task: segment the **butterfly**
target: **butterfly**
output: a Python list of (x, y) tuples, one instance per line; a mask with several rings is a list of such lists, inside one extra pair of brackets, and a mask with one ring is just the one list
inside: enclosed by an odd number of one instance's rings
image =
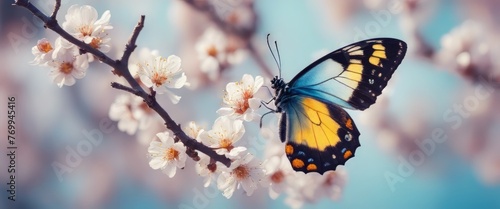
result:
[[(320, 58), (305, 68), (287, 84), (281, 77), (281, 58), (279, 64), (280, 76), (275, 76), (271, 81), (271, 86), (275, 92), (274, 97), (268, 102), (263, 102), (264, 106), (274, 100), (276, 108), (267, 113), (281, 113), (279, 125), (279, 136), (282, 142), (286, 142), (285, 152), (294, 170), (306, 173), (315, 172), (322, 174), (327, 171), (335, 170), (338, 165), (344, 165), (346, 161), (353, 157), (356, 150), (360, 145), (359, 138), (360, 134), (353, 120), (344, 109), (365, 110), (374, 103), (403, 59), (407, 49), (407, 44), (401, 40), (390, 38), (375, 38), (354, 43), (334, 51)], [(277, 64), (275, 54), (270, 50)], [(268, 46), (270, 47), (268, 34)]]

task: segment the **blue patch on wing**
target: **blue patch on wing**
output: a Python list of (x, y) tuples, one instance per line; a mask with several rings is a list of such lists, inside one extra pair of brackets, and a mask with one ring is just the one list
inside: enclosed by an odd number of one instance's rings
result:
[(295, 81), (289, 90), (290, 90), (291, 95), (305, 95), (323, 100), (324, 101), (329, 101), (339, 105), (345, 108), (354, 109), (354, 107), (347, 102), (352, 95), (355, 89), (341, 82), (343, 78), (338, 78), (344, 71), (344, 67), (339, 63), (331, 59), (327, 59), (312, 68)]

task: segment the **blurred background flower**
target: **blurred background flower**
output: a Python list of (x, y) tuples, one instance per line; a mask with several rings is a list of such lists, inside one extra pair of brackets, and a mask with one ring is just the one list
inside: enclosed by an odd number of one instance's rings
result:
[[(218, 115), (216, 111), (221, 107), (227, 83), (241, 80), (244, 74), (264, 76), (264, 86), (269, 86), (270, 76), (279, 74), (266, 45), (266, 35), (279, 42), (284, 80), (289, 81), (302, 69), (314, 60), (318, 51), (331, 51), (358, 40), (379, 37), (399, 38), (407, 42), (409, 52), (375, 105), (364, 111), (348, 111), (359, 126), (361, 145), (354, 158), (338, 170), (324, 175), (293, 173), (281, 162), (284, 149), (277, 136), (277, 116), (268, 116), (261, 131), (256, 123), (245, 123), (245, 132), (237, 146), (245, 144), (250, 152), (263, 161), (261, 167), (271, 166), (265, 179), (275, 183), (271, 188), (253, 187), (234, 190), (231, 199), (226, 199), (215, 182), (204, 188), (206, 178), (198, 175), (195, 162), (189, 158), (173, 178), (150, 168), (148, 146), (158, 132), (166, 131), (159, 120), (137, 121), (123, 125), (129, 134), (119, 131), (121, 120), (147, 114), (147, 109), (131, 99), (124, 99), (135, 109), (126, 109), (125, 101), (120, 110), (130, 115), (109, 115), (110, 108), (122, 92), (110, 88), (110, 81), (120, 81), (107, 66), (96, 60), (86, 68), (85, 77), (70, 86), (60, 88), (52, 83), (47, 67), (30, 65), (32, 61), (44, 63), (50, 50), (42, 46), (34, 48), (45, 37), (54, 49), (57, 34), (44, 29), (40, 21), (24, 9), (11, 6), (14, 1), (3, 1), (0, 5), (0, 54), (2, 61), (0, 83), (0, 95), (6, 105), (8, 96), (16, 96), (16, 141), (19, 151), (17, 158), (17, 208), (310, 208), (500, 208), (500, 178), (500, 112), (496, 109), (500, 104), (500, 44), (500, 2), (493, 0), (466, 1), (430, 0), (297, 1), (229, 0), (197, 0), (149, 1), (143, 4), (123, 1), (96, 1), (73, 0), (63, 1), (58, 19), (62, 24), (66, 12), (73, 4), (93, 6), (104, 20), (105, 33), (95, 33), (111, 58), (118, 59), (132, 30), (140, 15), (146, 15), (146, 24), (138, 39), (138, 47), (132, 56), (130, 66), (135, 66), (153, 55), (179, 55), (190, 87), (174, 90), (182, 98), (176, 106), (166, 97), (158, 97), (159, 101), (178, 123), (213, 124)], [(51, 14), (54, 0), (33, 1), (45, 14)], [(2, 184), (8, 179), (7, 169), (0, 169)], [(257, 97), (265, 100), (271, 97), (263, 88)], [(7, 140), (3, 140), (0, 154), (6, 156)], [(54, 163), (65, 165), (65, 170), (54, 169)], [(282, 188), (277, 185), (282, 181), (293, 182)], [(0, 198), (1, 205), (7, 205), (7, 198)], [(8, 124), (4, 118), (0, 123), (4, 127)], [(83, 144), (90, 144), (86, 154)], [(253, 192), (253, 196), (247, 196), (245, 190)], [(233, 184), (224, 187), (232, 191)], [(139, 68), (131, 67), (135, 74)]]

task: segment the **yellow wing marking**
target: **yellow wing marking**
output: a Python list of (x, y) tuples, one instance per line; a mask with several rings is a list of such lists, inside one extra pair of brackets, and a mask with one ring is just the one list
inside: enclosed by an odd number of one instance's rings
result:
[(323, 151), (326, 147), (335, 145), (340, 142), (340, 138), (337, 135), (337, 130), (342, 127), (332, 119), (326, 104), (314, 99), (308, 98), (304, 98), (302, 101), (302, 107), (304, 111), (299, 111), (295, 114), (302, 114), (297, 117), (301, 120), (294, 123), (293, 136), (293, 141), (299, 144), (304, 144), (312, 148), (318, 149), (319, 151)]
[(377, 50), (376, 49), (373, 53), (373, 56), (379, 57), (380, 58), (387, 59), (385, 51)]
[(350, 71), (355, 73), (362, 74), (363, 69), (363, 65), (362, 64), (358, 64), (352, 63), (354, 64), (350, 64), (347, 68), (347, 71)]
[(380, 62), (380, 58), (378, 57), (371, 56), (369, 59), (369, 62), (374, 65), (377, 66), (379, 66)]
[(341, 81), (346, 85), (347, 85), (353, 89), (356, 89), (358, 85), (362, 78), (362, 75), (357, 73), (354, 73), (349, 71), (345, 71), (339, 75), (341, 76), (335, 79), (339, 81)]
[(385, 50), (385, 47), (381, 44), (374, 44), (373, 47), (373, 49), (378, 50)]

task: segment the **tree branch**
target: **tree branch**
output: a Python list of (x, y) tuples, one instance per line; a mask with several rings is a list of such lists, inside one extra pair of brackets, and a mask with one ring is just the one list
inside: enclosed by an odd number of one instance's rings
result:
[(218, 155), (212, 148), (208, 147), (186, 135), (186, 134), (181, 128), (170, 116), (164, 108), (162, 108), (156, 100), (154, 95), (151, 95), (145, 92), (131, 74), (128, 68), (128, 61), (131, 54), (136, 47), (135, 43), (141, 30), (144, 25), (145, 16), (142, 15), (129, 40), (121, 60), (113, 60), (100, 51), (81, 41), (72, 36), (63, 29), (60, 26), (55, 19), (60, 6), (60, 1), (56, 0), (56, 5), (53, 13), (51, 17), (49, 17), (44, 14), (27, 0), (15, 0), (15, 5), (26, 8), (45, 23), (45, 27), (55, 32), (65, 39), (79, 47), (81, 49), (96, 56), (101, 61), (113, 68), (113, 72), (117, 73), (125, 78), (131, 87), (127, 87), (117, 83), (111, 83), (112, 87), (132, 93), (144, 99), (148, 106), (160, 115), (165, 122), (166, 127), (171, 130), (174, 134), (185, 146), (204, 153), (214, 159), (229, 167), (231, 163), (231, 160), (223, 155)]

